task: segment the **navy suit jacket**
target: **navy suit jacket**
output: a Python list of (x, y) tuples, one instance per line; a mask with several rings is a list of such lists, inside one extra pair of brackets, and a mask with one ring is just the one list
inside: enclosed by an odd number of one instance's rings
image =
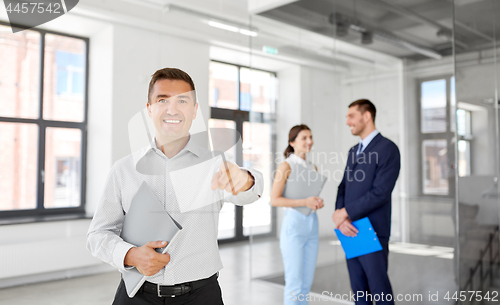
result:
[(336, 209), (340, 209), (345, 207), (347, 213), (352, 221), (367, 217), (369, 218), (379, 238), (389, 238), (391, 229), (391, 194), (393, 190), (400, 171), (400, 153), (398, 147), (391, 141), (383, 136), (379, 133), (372, 140), (362, 153), (356, 156), (359, 143), (349, 150), (346, 168), (344, 174), (341, 184), (339, 185), (336, 203)]

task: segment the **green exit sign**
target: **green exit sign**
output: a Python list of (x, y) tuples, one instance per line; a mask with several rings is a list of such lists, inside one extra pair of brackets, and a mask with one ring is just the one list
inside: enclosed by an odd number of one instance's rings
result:
[(267, 46), (263, 46), (263, 52), (266, 53), (274, 55), (277, 55), (278, 53), (278, 49), (276, 48), (271, 47)]

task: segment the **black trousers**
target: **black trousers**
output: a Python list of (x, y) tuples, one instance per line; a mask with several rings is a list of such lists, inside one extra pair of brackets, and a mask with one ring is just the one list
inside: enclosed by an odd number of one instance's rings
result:
[(128, 297), (124, 283), (122, 279), (115, 294), (115, 298), (112, 304), (115, 305), (164, 305), (168, 304), (183, 305), (223, 305), (222, 294), (218, 281), (214, 280), (202, 287), (189, 292), (183, 295), (174, 297), (158, 297), (156, 294), (144, 292), (141, 288), (133, 298)]

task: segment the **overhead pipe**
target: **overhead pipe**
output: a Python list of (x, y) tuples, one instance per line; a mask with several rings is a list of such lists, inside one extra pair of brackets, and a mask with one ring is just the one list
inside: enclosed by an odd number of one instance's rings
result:
[[(386, 0), (374, 0), (388, 9), (400, 15), (411, 19), (417, 22), (424, 24), (430, 25), (438, 30), (437, 35), (442, 37), (446, 37), (450, 42), (452, 39), (452, 29), (449, 28), (437, 22), (408, 9), (395, 4), (391, 3)], [(464, 24), (457, 22), (457, 25), (470, 32), (476, 35), (485, 39), (491, 40), (491, 38), (486, 35), (475, 30)], [(461, 47), (466, 48), (467, 44), (455, 38), (455, 43)]]
[(373, 38), (389, 43), (396, 46), (404, 48), (411, 51), (425, 56), (430, 58), (437, 59), (441, 59), (442, 55), (436, 51), (432, 49), (425, 47), (403, 39), (393, 34), (383, 31), (376, 29), (369, 29), (358, 22), (350, 20), (344, 16), (338, 13), (332, 13), (329, 18), (329, 22), (334, 25), (336, 25), (339, 23), (345, 25), (349, 25), (349, 28), (362, 34), (369, 32), (373, 33)]

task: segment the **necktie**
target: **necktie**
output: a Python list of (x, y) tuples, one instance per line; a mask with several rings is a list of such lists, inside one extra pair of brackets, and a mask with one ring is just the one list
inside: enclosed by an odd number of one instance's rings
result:
[(360, 143), (359, 146), (357, 154), (358, 156), (362, 151), (363, 147), (363, 143)]

